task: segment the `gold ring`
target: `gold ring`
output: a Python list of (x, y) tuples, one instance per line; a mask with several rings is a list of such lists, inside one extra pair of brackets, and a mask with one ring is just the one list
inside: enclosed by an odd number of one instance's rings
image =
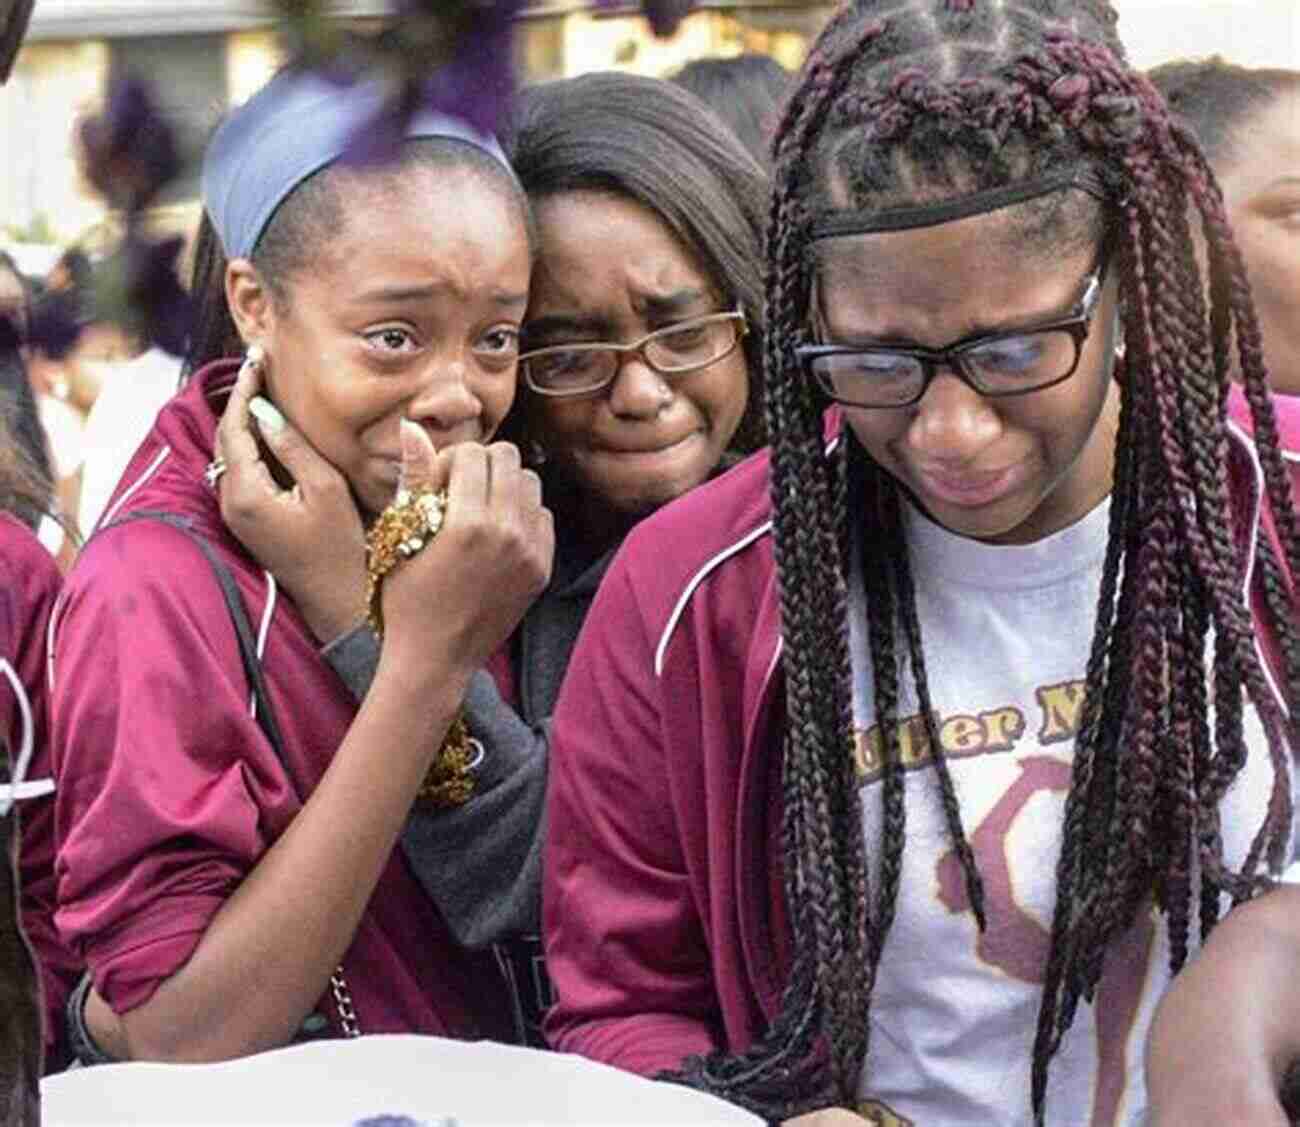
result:
[(367, 533), (368, 605), (368, 621), (378, 637), (382, 638), (384, 628), (381, 596), (383, 579), (401, 562), (414, 556), (430, 543), (444, 525), (447, 502), (446, 491), (424, 490), (414, 494), (405, 489), (399, 489), (392, 502), (381, 513)]

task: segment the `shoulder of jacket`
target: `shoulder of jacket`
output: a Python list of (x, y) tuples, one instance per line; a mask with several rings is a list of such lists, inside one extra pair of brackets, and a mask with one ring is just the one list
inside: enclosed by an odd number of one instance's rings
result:
[(618, 554), (615, 564), (625, 571), (653, 616), (653, 608), (669, 609), (705, 577), (744, 553), (745, 549), (770, 536), (771, 524), (767, 451), (762, 451), (647, 517), (630, 534)]

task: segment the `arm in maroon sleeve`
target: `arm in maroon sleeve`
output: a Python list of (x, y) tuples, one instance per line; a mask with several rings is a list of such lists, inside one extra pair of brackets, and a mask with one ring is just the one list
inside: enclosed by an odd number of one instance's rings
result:
[[(59, 611), (52, 667), (53, 743), (60, 780), (55, 802), (62, 838), (58, 867), (60, 930), (85, 958), (101, 994), (118, 1013), (139, 1006), (189, 958), (211, 919), (267, 847), (260, 807), (249, 787), (250, 779), (276, 779), (270, 752), (248, 709), (247, 690), (232, 632), (209, 566), (181, 534), (154, 522), (102, 533), (89, 547), (71, 576)], [(280, 803), (290, 799), (281, 786)]]
[[(0, 516), (0, 656), (14, 668), (31, 713), (35, 749), (26, 775), (32, 782), (52, 776), (45, 668), (47, 623), (62, 581), (53, 560), (27, 528), (8, 516)], [(21, 800), (18, 806), (21, 829), (19, 866), (23, 928), (39, 963), (43, 997), (44, 1053), (46, 1071), (61, 1069), (69, 1060), (64, 1035), (63, 1007), (79, 972), (77, 960), (59, 938), (54, 925), (55, 895), (54, 861), (56, 849), (53, 794)], [(10, 707), (11, 685), (0, 685), (1, 713), (8, 715), (2, 731), (15, 751), (21, 742), (19, 710)]]
[(677, 1066), (685, 1056), (715, 1049), (719, 1019), (705, 935), (692, 894), (671, 797), (673, 715), (665, 709), (653, 668), (653, 652), (624, 560), (620, 558), (602, 584), (572, 658), (554, 718), (544, 874), (544, 917), (547, 963), (559, 999), (547, 1018), (546, 1033), (553, 1046), (647, 1075)]
[(469, 669), (458, 671), (427, 631), (420, 632), (428, 670), (407, 645), (386, 652), (371, 692), (301, 809), (276, 756), (254, 721), (229, 619), (207, 563), (185, 536), (155, 521), (100, 533), (74, 571), (57, 618), (52, 681), (58, 817), (63, 837), (58, 863), (60, 929), (84, 954), (99, 994), (120, 1017), (125, 1052), (135, 1058), (173, 1060), (224, 1059), (286, 1044), (319, 997), (353, 936), (391, 852), (416, 790), (459, 704)]

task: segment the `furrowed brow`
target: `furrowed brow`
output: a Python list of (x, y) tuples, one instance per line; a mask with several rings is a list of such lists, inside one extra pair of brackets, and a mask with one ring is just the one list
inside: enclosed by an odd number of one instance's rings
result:
[(652, 316), (660, 319), (678, 316), (691, 311), (707, 299), (709, 295), (705, 289), (692, 287), (678, 290), (666, 295), (650, 294), (644, 295), (643, 300), (648, 313)]
[(535, 318), (527, 321), (524, 327), (525, 336), (531, 341), (542, 340), (593, 340), (608, 339), (612, 330), (607, 320), (602, 317), (567, 315), (562, 314)]

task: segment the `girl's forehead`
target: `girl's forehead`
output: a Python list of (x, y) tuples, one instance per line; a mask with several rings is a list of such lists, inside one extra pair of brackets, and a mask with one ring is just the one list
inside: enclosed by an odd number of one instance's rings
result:
[(1227, 160), (1223, 161), (1219, 173), (1226, 195), (1244, 196), (1266, 188), (1275, 181), (1300, 178), (1300, 88), (1279, 96), (1244, 122), (1234, 137)]
[(392, 312), (423, 306), (432, 300), (492, 301), (526, 297), (532, 258), (522, 211), (507, 193), (487, 189), (439, 195), (415, 189), (370, 195), (361, 199), (340, 196), (342, 221), (332, 230), (312, 232), (313, 244), (294, 280), (294, 288), (309, 290), (316, 301), (329, 308)]
[[(339, 229), (318, 231), (315, 250), (322, 255), (336, 254), (342, 244), (353, 242), (397, 243), (412, 232), (448, 236), (439, 242), (454, 243), (457, 232), (467, 227), (504, 245), (528, 241), (523, 205), (504, 184), (496, 184), (472, 168), (416, 165), (398, 170), (350, 173), (338, 181), (338, 210), (342, 222)], [(487, 217), (486, 228), (480, 221)]]
[(816, 279), (820, 305), (838, 327), (874, 336), (897, 336), (920, 341), (948, 340), (980, 328), (1039, 317), (1064, 308), (1077, 298), (1083, 277), (1095, 262), (1096, 249), (1084, 243), (1052, 249), (1027, 246), (1004, 216), (980, 216), (934, 227), (824, 239), (819, 243)]
[(814, 258), (820, 278), (827, 283), (863, 281), (886, 287), (906, 287), (914, 279), (947, 273), (1016, 272), (1031, 268), (1041, 271), (1049, 258), (1024, 237), (1023, 227), (1006, 211), (971, 216), (951, 222), (897, 231), (885, 231), (820, 238), (814, 244)]

